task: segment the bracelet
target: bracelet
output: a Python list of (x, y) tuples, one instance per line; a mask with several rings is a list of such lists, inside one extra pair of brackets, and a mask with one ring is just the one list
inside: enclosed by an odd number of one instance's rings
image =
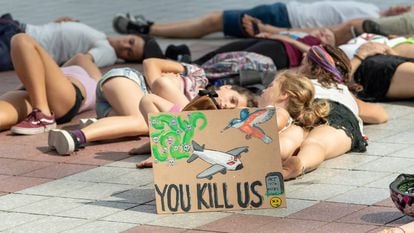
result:
[(354, 58), (356, 58), (361, 61), (365, 60), (361, 57), (361, 56), (356, 53), (354, 54)]

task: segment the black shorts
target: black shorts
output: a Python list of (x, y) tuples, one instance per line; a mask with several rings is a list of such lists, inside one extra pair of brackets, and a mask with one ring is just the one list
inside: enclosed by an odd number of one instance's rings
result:
[(76, 93), (76, 97), (75, 102), (71, 109), (63, 116), (57, 119), (56, 118), (56, 123), (59, 124), (67, 123), (68, 122), (72, 120), (77, 114), (78, 113), (81, 106), (82, 102), (84, 99), (80, 90), (77, 86), (73, 84)]
[(369, 57), (362, 61), (361, 65), (359, 66), (354, 75), (355, 82), (361, 84), (364, 89), (362, 92), (358, 93), (358, 97), (363, 100), (373, 102), (383, 101), (387, 101), (386, 95), (389, 89), (391, 81), (399, 65), (406, 62), (414, 62), (414, 59), (404, 57), (388, 55), (378, 55)]
[(350, 137), (352, 141), (352, 145), (350, 151), (355, 152), (365, 152), (366, 150), (367, 142), (361, 133), (358, 121), (354, 114), (345, 106), (337, 102), (332, 101), (328, 101), (330, 105), (330, 110), (329, 114), (327, 118), (328, 125), (335, 128), (344, 130), (348, 137)]

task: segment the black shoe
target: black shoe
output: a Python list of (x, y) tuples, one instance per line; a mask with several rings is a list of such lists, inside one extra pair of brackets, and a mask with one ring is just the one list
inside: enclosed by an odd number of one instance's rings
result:
[(379, 24), (371, 20), (364, 20), (362, 25), (363, 31), (367, 33), (371, 33), (379, 35), (388, 36), (388, 34), (384, 32)]
[(148, 34), (149, 32), (150, 27), (153, 23), (153, 22), (146, 20), (143, 15), (132, 16), (127, 13), (128, 14), (118, 14), (114, 17), (113, 22), (113, 27), (115, 31), (121, 34), (131, 34), (135, 33), (144, 34)]
[(182, 44), (177, 46), (175, 45), (169, 45), (166, 50), (165, 55), (168, 58), (179, 62), (190, 63), (192, 62), (191, 58), (191, 54), (190, 50), (188, 46), (184, 44)]

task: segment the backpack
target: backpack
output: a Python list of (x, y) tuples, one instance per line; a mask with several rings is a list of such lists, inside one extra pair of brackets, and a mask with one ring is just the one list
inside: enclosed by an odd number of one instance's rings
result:
[(219, 53), (205, 63), (201, 65), (205, 72), (206, 76), (212, 84), (219, 86), (225, 84), (236, 84), (242, 86), (248, 87), (252, 85), (260, 85), (267, 86), (275, 77), (277, 69), (271, 58), (253, 52), (241, 51), (234, 52)]

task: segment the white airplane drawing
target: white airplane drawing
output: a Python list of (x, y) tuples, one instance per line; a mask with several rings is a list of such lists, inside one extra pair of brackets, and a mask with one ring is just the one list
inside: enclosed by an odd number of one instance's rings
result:
[(241, 155), (240, 154), (244, 152), (248, 152), (248, 147), (246, 146), (242, 147), (238, 147), (226, 152), (204, 149), (204, 145), (202, 146), (192, 140), (193, 153), (187, 161), (189, 163), (193, 162), (195, 159), (199, 158), (213, 165), (197, 175), (198, 179), (208, 178), (207, 179), (211, 180), (213, 175), (219, 172), (225, 174), (228, 170), (233, 171), (242, 169), (243, 165), (240, 159)]

